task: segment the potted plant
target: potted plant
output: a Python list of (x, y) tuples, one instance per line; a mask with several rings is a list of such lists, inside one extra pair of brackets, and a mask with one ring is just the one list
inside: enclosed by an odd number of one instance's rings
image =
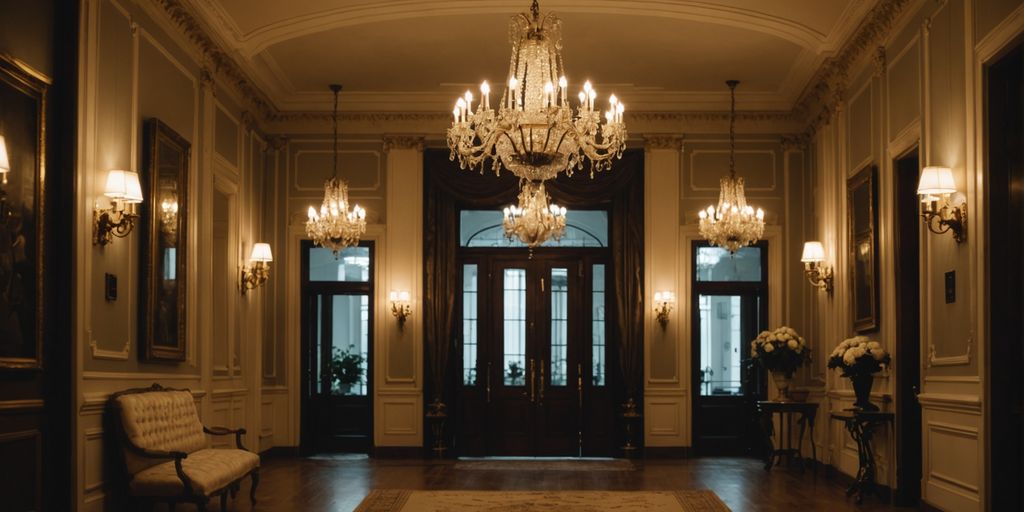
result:
[(524, 375), (524, 371), (518, 362), (510, 362), (506, 371), (506, 375), (511, 385), (521, 385)]
[(775, 384), (779, 392), (779, 401), (789, 401), (789, 387), (793, 375), (800, 366), (808, 364), (810, 360), (810, 350), (805, 341), (795, 330), (787, 326), (782, 326), (771, 331), (762, 331), (751, 343), (751, 358), (771, 373)]
[(842, 368), (842, 377), (847, 377), (851, 379), (856, 397), (854, 407), (867, 411), (877, 411), (878, 407), (870, 403), (870, 394), (873, 381), (873, 374), (878, 372), (890, 364), (891, 356), (877, 341), (873, 341), (865, 336), (857, 336), (842, 341), (831, 354), (827, 365), (829, 369)]
[(350, 393), (353, 385), (357, 384), (361, 381), (364, 371), (363, 365), (365, 361), (364, 357), (356, 351), (354, 345), (350, 345), (348, 349), (344, 351), (335, 348), (333, 357), (331, 361), (330, 367), (332, 382), (332, 389), (336, 389), (338, 394), (346, 395)]

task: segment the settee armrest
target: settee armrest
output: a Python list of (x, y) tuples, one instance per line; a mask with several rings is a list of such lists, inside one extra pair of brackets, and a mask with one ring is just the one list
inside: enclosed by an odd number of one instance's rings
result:
[(245, 428), (231, 429), (224, 427), (208, 427), (204, 425), (203, 428), (204, 433), (211, 435), (225, 435), (234, 434), (236, 439), (236, 445), (238, 449), (249, 451), (242, 445), (242, 436), (247, 433)]

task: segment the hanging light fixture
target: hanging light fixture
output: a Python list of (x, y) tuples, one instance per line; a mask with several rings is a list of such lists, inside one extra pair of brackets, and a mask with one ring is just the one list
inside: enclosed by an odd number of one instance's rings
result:
[(549, 199), (542, 181), (534, 182), (524, 180), (521, 184), (518, 200), (518, 204), (504, 208), (503, 212), (504, 216), (503, 225), (506, 237), (510, 240), (517, 238), (531, 249), (535, 248), (550, 239), (560, 240), (565, 230), (567, 209), (554, 204), (549, 204)]
[(720, 179), (720, 194), (717, 207), (711, 206), (699, 212), (699, 233), (711, 244), (727, 249), (730, 253), (734, 253), (741, 248), (755, 243), (762, 238), (764, 227), (764, 211), (759, 208), (755, 209), (746, 203), (743, 178), (736, 177), (735, 164), (735, 89), (739, 82), (734, 79), (726, 82), (731, 92), (731, 103), (729, 133), (730, 147), (729, 174)]
[(366, 229), (365, 210), (358, 205), (354, 205), (350, 211), (347, 183), (338, 178), (338, 97), (342, 85), (332, 84), (330, 88), (334, 94), (333, 123), (333, 176), (325, 182), (325, 189), (323, 202), (318, 212), (313, 206), (309, 207), (306, 234), (313, 240), (314, 244), (331, 250), (336, 258), (344, 248), (358, 244)]
[(574, 170), (583, 168), (588, 161), (590, 174), (609, 168), (613, 158), (621, 157), (627, 136), (623, 120), (624, 105), (612, 94), (609, 98), (609, 109), (602, 114), (596, 107), (597, 92), (588, 81), (583, 85), (575, 114), (568, 100), (568, 82), (564, 72), (561, 51), (561, 19), (551, 14), (541, 17), (538, 1), (534, 0), (530, 12), (515, 15), (510, 22), (511, 59), (506, 87), (495, 110), (490, 103), (490, 84), (485, 80), (480, 87), (481, 96), (475, 108), (473, 94), (469, 90), (456, 101), (453, 112), (454, 120), (447, 137), (452, 160), (458, 159), (461, 168), (480, 169), (482, 174), (487, 159), (497, 175), (503, 166), (522, 180), (541, 181), (554, 178), (560, 171), (572, 176)]

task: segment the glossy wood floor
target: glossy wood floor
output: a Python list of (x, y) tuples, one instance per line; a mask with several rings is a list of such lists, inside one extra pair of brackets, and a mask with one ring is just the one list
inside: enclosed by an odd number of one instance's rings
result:
[[(248, 480), (236, 501), (229, 501), (228, 511), (352, 511), (370, 490), (380, 488), (446, 490), (456, 489), (475, 490), (638, 490), (713, 489), (733, 511), (798, 512), (884, 511), (909, 510), (881, 504), (875, 496), (867, 497), (863, 505), (858, 506), (844, 496), (845, 487), (838, 478), (826, 477), (820, 469), (816, 475), (810, 470), (802, 474), (795, 468), (780, 467), (766, 473), (760, 460), (735, 458), (707, 458), (634, 461), (637, 470), (576, 472), (554, 471), (534, 472), (491, 470), (455, 470), (453, 461), (370, 459), (360, 456), (323, 456), (308, 458), (264, 458), (257, 506), (252, 506), (248, 499)], [(211, 510), (220, 510), (216, 500), (211, 505)]]

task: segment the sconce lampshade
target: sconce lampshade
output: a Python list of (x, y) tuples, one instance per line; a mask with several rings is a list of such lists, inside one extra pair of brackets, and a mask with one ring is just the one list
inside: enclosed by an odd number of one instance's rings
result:
[(104, 195), (113, 199), (123, 199), (127, 197), (127, 183), (126, 172), (123, 170), (109, 170), (104, 191)]
[(7, 151), (5, 137), (0, 134), (0, 173), (6, 173), (10, 172), (10, 165), (8, 153)]
[(675, 298), (674, 293), (670, 291), (661, 291), (655, 293), (654, 300), (656, 303), (667, 302), (674, 302)]
[(143, 198), (142, 191), (138, 173), (127, 171), (124, 172), (126, 189), (126, 193), (124, 198), (127, 203), (143, 203)]
[(808, 263), (818, 263), (823, 262), (825, 258), (825, 254), (823, 246), (820, 241), (808, 241), (810, 242), (805, 242), (802, 255), (801, 262)]
[(268, 243), (257, 243), (253, 246), (250, 258), (250, 262), (272, 262), (273, 260), (271, 248)]
[(918, 195), (934, 196), (956, 193), (955, 179), (950, 168), (946, 167), (929, 166), (924, 168), (921, 175), (918, 188)]
[(402, 290), (404, 291), (391, 291), (389, 294), (389, 300), (393, 302), (397, 301), (402, 302), (410, 302), (410, 292)]

